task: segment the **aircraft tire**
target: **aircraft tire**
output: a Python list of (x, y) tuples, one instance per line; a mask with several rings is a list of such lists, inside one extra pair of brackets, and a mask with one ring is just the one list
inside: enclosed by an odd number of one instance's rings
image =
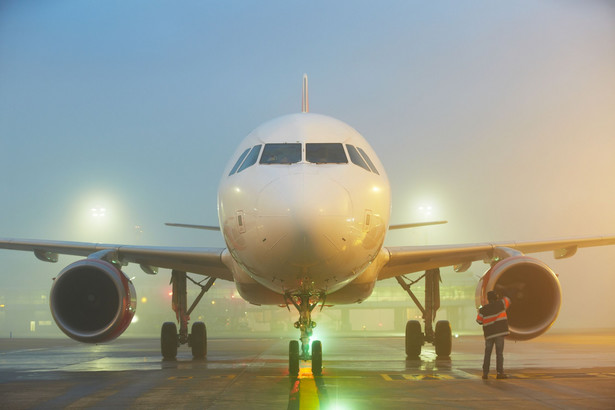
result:
[(416, 358), (420, 356), (421, 350), (423, 343), (423, 335), (421, 331), (421, 326), (419, 321), (415, 320), (411, 320), (407, 322), (406, 327), (405, 348), (407, 357), (412, 359)]
[(321, 341), (316, 340), (312, 342), (312, 372), (314, 376), (320, 376), (322, 373), (322, 345)]
[(161, 352), (164, 360), (175, 360), (177, 355), (178, 343), (177, 328), (175, 323), (171, 322), (166, 322), (162, 324), (161, 335)]
[(450, 322), (446, 320), (436, 322), (435, 334), (435, 338), (434, 342), (436, 354), (439, 358), (445, 357), (449, 357), (452, 351), (452, 332)]
[(289, 376), (297, 376), (299, 372), (299, 342), (296, 340), (291, 340), (289, 344)]
[(192, 326), (192, 332), (190, 338), (193, 357), (195, 359), (204, 359), (207, 355), (207, 333), (205, 323), (201, 322), (195, 322)]

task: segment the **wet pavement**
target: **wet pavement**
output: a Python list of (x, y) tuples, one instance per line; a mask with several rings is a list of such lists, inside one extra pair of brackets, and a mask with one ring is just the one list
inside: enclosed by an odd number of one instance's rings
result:
[(85, 345), (66, 339), (0, 339), (0, 409), (53, 408), (161, 408), (252, 409), (395, 409), (440, 407), (447, 408), (491, 408), (502, 406), (509, 408), (598, 408), (615, 409), (615, 331), (582, 335), (548, 334), (530, 342), (507, 342), (505, 349), (505, 367), (510, 379), (497, 381), (493, 371), (489, 380), (481, 380), (483, 341), (481, 336), (462, 336), (454, 340), (452, 357), (447, 360), (436, 359), (432, 346), (424, 347), (420, 360), (406, 360), (402, 337), (328, 337), (323, 340), (323, 376), (312, 377), (309, 362), (302, 363), (299, 377), (289, 377), (287, 367), (288, 338), (210, 339), (207, 361), (193, 361), (188, 348), (180, 347), (177, 361), (162, 361), (159, 352), (159, 341), (155, 339), (120, 339), (105, 345)]

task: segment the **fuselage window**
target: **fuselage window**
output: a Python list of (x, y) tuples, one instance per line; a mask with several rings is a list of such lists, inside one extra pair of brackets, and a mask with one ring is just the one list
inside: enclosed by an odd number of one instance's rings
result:
[(296, 163), (301, 161), (301, 143), (273, 143), (271, 144), (265, 144), (262, 156), (260, 160), (260, 164), (289, 164)]
[(357, 148), (369, 166), (372, 171), (376, 174), (379, 175), (379, 173), (376, 168), (375, 166), (369, 157), (363, 149), (359, 147), (357, 147)]
[(306, 143), (306, 160), (312, 163), (323, 164), (328, 163), (339, 164), (348, 163), (343, 147), (341, 143)]
[(250, 147), (243, 152), (233, 167), (230, 173), (229, 172), (229, 176), (234, 174), (240, 166), (245, 158), (248, 154), (250, 150)]
[(347, 149), (351, 160), (354, 164), (359, 166), (366, 170), (366, 171), (371, 172), (369, 167), (365, 161), (354, 146), (349, 144), (346, 144)]
[(249, 167), (253, 165), (257, 162), (261, 147), (261, 145), (257, 145), (255, 146), (254, 146), (237, 172), (240, 172)]

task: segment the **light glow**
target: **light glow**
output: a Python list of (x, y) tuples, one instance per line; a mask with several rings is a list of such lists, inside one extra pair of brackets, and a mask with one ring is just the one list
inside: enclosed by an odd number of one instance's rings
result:
[(91, 213), (92, 217), (97, 218), (103, 218), (106, 216), (107, 210), (105, 207), (93, 207), (95, 208), (91, 208)]
[(421, 215), (424, 216), (429, 217), (432, 215), (433, 211), (433, 207), (430, 205), (426, 205), (422, 206), (419, 206), (418, 210)]

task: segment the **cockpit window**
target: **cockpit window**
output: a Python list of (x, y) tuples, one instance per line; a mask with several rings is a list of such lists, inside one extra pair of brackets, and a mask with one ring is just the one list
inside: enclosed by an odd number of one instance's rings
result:
[(230, 173), (229, 172), (229, 176), (234, 174), (242, 163), (245, 158), (249, 152), (250, 151), (250, 147), (243, 152), (233, 167)]
[(376, 168), (375, 166), (369, 157), (363, 149), (359, 147), (357, 147), (357, 148), (369, 166), (372, 171), (376, 174), (379, 175), (379, 173)]
[(320, 164), (331, 163), (337, 164), (348, 163), (342, 144), (338, 143), (306, 143), (306, 159), (308, 162)]
[(257, 145), (252, 148), (252, 149), (247, 157), (240, 167), (237, 172), (240, 172), (249, 167), (255, 164), (258, 158), (261, 149), (261, 145)]
[(353, 145), (347, 144), (346, 146), (351, 160), (354, 164), (359, 166), (365, 169), (366, 171), (371, 172), (369, 167), (365, 161), (361, 156), (357, 150)]
[(271, 144), (266, 144), (263, 151), (263, 154), (260, 160), (260, 164), (289, 164), (296, 163), (301, 161), (301, 143), (273, 143)]

